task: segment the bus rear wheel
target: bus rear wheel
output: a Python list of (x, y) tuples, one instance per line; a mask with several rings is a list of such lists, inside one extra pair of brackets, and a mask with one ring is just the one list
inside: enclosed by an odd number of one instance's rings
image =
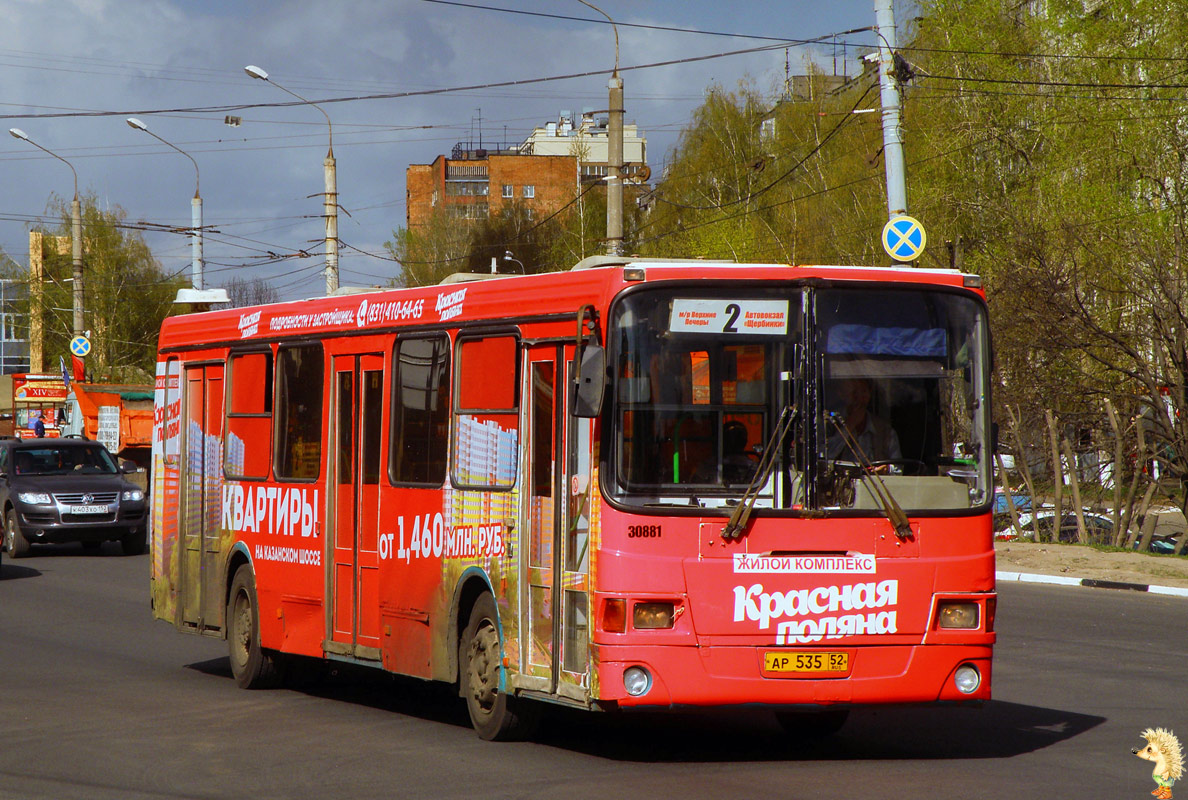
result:
[(502, 649), (494, 598), (489, 594), (483, 594), (477, 600), (471, 612), (469, 622), (462, 634), (459, 647), (460, 689), (465, 699), (472, 724), (480, 738), (491, 741), (505, 741), (523, 738), (531, 733), (535, 720), (535, 714), (500, 688), (502, 664)]
[(227, 611), (227, 632), (231, 670), (238, 686), (247, 689), (270, 688), (279, 683), (279, 674), (274, 656), (263, 649), (260, 643), (258, 601), (251, 569), (245, 564), (236, 571), (231, 587)]

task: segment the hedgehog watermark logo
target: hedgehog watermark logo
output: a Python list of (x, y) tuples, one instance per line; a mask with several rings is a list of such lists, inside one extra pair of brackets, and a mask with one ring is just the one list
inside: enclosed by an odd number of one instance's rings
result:
[(1169, 730), (1158, 728), (1152, 729), (1148, 728), (1140, 734), (1146, 741), (1146, 746), (1133, 749), (1132, 754), (1155, 763), (1152, 776), (1157, 786), (1151, 793), (1157, 800), (1172, 800), (1172, 784), (1183, 775), (1183, 760), (1181, 744), (1176, 736)]

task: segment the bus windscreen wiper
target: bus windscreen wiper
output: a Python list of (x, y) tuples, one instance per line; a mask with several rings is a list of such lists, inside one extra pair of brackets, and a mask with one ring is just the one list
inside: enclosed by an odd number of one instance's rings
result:
[(777, 455), (782, 449), (784, 439), (794, 423), (798, 413), (794, 406), (785, 406), (773, 428), (772, 433), (765, 445), (759, 464), (751, 481), (722, 531), (722, 537), (727, 540), (739, 538), (745, 530), (759, 493), (766, 483), (775, 463)]
[(855, 438), (850, 432), (839, 414), (829, 412), (827, 417), (841, 436), (846, 446), (858, 461), (860, 469), (859, 475), (870, 492), (882, 508), (893, 527), (897, 536), (901, 539), (909, 539), (912, 534), (907, 516), (876, 472), (872, 463)]

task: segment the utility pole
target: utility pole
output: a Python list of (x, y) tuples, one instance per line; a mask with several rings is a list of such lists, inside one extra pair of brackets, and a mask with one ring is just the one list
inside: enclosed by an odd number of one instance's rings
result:
[(607, 216), (607, 254), (613, 256), (622, 255), (623, 249), (623, 113), (623, 82), (616, 70), (609, 83), (608, 157)]
[(623, 247), (623, 82), (619, 74), (619, 40), (617, 26), (610, 15), (587, 0), (577, 1), (603, 15), (611, 23), (615, 38), (615, 56), (614, 69), (609, 84), (608, 128), (607, 222), (607, 255), (614, 256), (622, 255)]
[(333, 151), (331, 120), (326, 112), (317, 104), (270, 79), (266, 71), (255, 65), (248, 65), (243, 69), (250, 77), (268, 82), (285, 92), (318, 110), (325, 117), (328, 127), (329, 145), (327, 154), (324, 160), (324, 205), (326, 264), (325, 271), (325, 290), (327, 295), (333, 294), (339, 287), (339, 275), (338, 256), (339, 252), (338, 231), (338, 195), (336, 185), (336, 163)]
[(129, 126), (146, 133), (189, 159), (195, 168), (196, 182), (195, 192), (191, 202), (192, 208), (192, 288), (200, 291), (204, 289), (203, 266), (202, 200), (200, 194), (200, 173), (196, 160), (188, 153), (152, 131), (140, 119), (130, 117), (125, 120)]
[(895, 75), (895, 63), (894, 58), (897, 45), (893, 11), (893, 0), (874, 0), (879, 50), (879, 75), (880, 79), (888, 219), (907, 213), (905, 170), (901, 135), (899, 87)]
[(71, 204), (72, 226), (72, 262), (73, 280), (72, 285), (73, 335), (77, 337), (82, 335), (84, 330), (84, 323), (83, 312), (84, 308), (82, 242), (82, 231), (80, 201), (77, 191), (77, 177), (76, 188)]
[(9, 132), (13, 137), (25, 141), (67, 165), (73, 174), (74, 192), (71, 207), (73, 284), (73, 335), (77, 337), (83, 334), (84, 327), (83, 312), (83, 274), (81, 209), (78, 191), (77, 173), (71, 162), (34, 141), (22, 130), (10, 127)]

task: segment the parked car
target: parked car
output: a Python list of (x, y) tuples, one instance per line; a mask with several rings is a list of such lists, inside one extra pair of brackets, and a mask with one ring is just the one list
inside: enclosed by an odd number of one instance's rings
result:
[[(1006, 492), (1001, 488), (996, 487), (992, 502), (992, 510), (993, 528), (995, 532), (1009, 531), (1012, 522)], [(1031, 496), (1012, 491), (1010, 491), (1010, 497), (1014, 504), (1016, 515), (1033, 509)], [(1004, 537), (996, 536), (996, 538), (1013, 538), (1013, 536)]]
[[(1031, 538), (1033, 525), (1033, 518), (1036, 519), (1041, 540), (1074, 543), (1078, 541), (1076, 513), (1070, 510), (1062, 514), (1057, 534), (1053, 536), (1053, 530), (1057, 529), (1055, 509), (1041, 509), (1037, 511), (1020, 513), (1019, 520), (1024, 538)], [(1082, 511), (1085, 524), (1088, 543), (1105, 544), (1111, 541), (1114, 529), (1112, 520), (1109, 516), (1089, 511)], [(1008, 530), (999, 533), (996, 538), (1000, 540), (1013, 537), (1004, 535), (1012, 532)]]
[[(1156, 534), (1151, 539), (1149, 545), (1149, 552), (1160, 554), (1174, 554), (1178, 538), (1178, 535), (1164, 535)], [(1142, 540), (1136, 539), (1133, 545), (1134, 549), (1138, 550)]]
[(31, 544), (78, 542), (89, 548), (99, 547), (104, 541), (120, 541), (124, 554), (133, 555), (144, 553), (147, 543), (147, 506), (144, 491), (123, 476), (138, 469), (130, 460), (119, 464), (107, 449), (97, 442), (79, 439), (13, 439), (0, 441), (0, 503), (4, 516), (4, 549), (11, 558), (20, 558), (28, 553)]
[[(1004, 514), (1009, 516), (1009, 511), (1007, 499), (1007, 494), (1002, 488), (996, 488), (994, 494), (992, 504), (992, 514), (997, 515)], [(1032, 511), (1032, 500), (1030, 496), (1012, 491), (1009, 496), (1013, 502), (1016, 512)]]

